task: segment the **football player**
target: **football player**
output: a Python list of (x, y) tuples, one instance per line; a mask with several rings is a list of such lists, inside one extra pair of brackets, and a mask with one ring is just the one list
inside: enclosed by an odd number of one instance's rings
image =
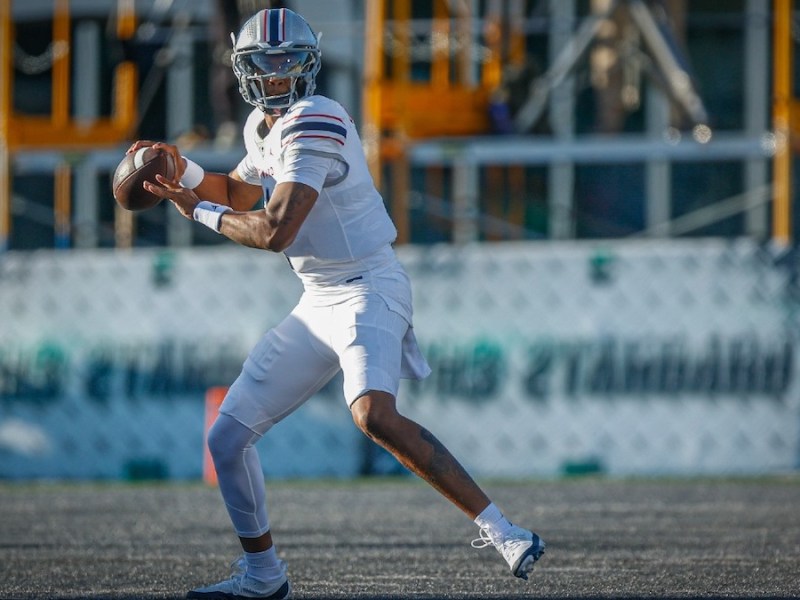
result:
[[(150, 192), (170, 200), (182, 214), (243, 245), (285, 254), (305, 289), (295, 309), (256, 343), (222, 403), (219, 417), (209, 431), (208, 444), (217, 472), (221, 494), (244, 552), (228, 580), (189, 592), (187, 598), (288, 598), (291, 590), (284, 562), (279, 559), (272, 539), (265, 498), (265, 479), (254, 444), (275, 424), (293, 412), (341, 370), (344, 397), (359, 428), (471, 518), (481, 529), (474, 547), (495, 546), (508, 563), (513, 575), (525, 579), (546, 547), (539, 535), (510, 523), (452, 455), (428, 430), (397, 412), (396, 399), (400, 378), (424, 378), (430, 371), (413, 335), (411, 285), (392, 248), (397, 233), (370, 175), (356, 128), (348, 113), (336, 101), (315, 93), (315, 81), (321, 65), (318, 38), (304, 18), (289, 9), (266, 9), (249, 18), (234, 38), (233, 67), (243, 99), (255, 107), (244, 126), (246, 155), (230, 174), (208, 173), (169, 144), (138, 141), (128, 151), (152, 144), (170, 153), (178, 166), (175, 182), (159, 176), (157, 184), (144, 184)], [(218, 311), (210, 309), (209, 318), (220, 318)], [(263, 198), (266, 205), (251, 211)]]

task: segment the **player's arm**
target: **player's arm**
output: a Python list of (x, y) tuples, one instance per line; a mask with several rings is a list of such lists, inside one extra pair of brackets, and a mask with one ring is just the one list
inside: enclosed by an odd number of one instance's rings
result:
[(242, 245), (277, 252), (285, 250), (294, 240), (299, 230), (312, 208), (318, 196), (318, 191), (309, 185), (298, 182), (285, 182), (277, 184), (269, 201), (263, 210), (240, 212), (232, 212), (229, 207), (207, 201), (201, 201), (196, 192), (199, 188), (191, 189), (183, 187), (178, 183), (157, 175), (157, 183), (145, 182), (144, 187), (153, 194), (172, 201), (181, 214), (190, 219), (198, 221)]
[[(196, 175), (192, 177), (191, 188), (199, 198), (230, 208), (236, 211), (247, 211), (253, 208), (263, 195), (261, 185), (254, 185), (243, 181), (235, 170), (229, 174), (205, 172), (195, 164)], [(175, 183), (180, 183), (187, 173), (187, 161), (180, 153), (177, 146), (161, 142), (154, 142), (146, 140), (141, 140), (134, 143), (128, 150), (129, 154), (145, 146), (150, 146), (170, 155), (175, 165)]]
[(281, 252), (290, 246), (317, 199), (319, 193), (312, 187), (300, 182), (284, 182), (276, 186), (264, 210), (241, 213), (223, 213), (219, 222), (219, 232), (237, 243), (251, 247)]
[[(275, 187), (263, 211), (255, 211), (251, 213), (235, 213), (211, 206), (200, 206), (192, 212), (193, 217), (233, 240), (244, 245), (279, 252), (286, 250), (293, 242), (327, 182), (332, 185), (341, 181), (350, 169), (334, 147), (308, 148), (300, 144), (288, 146), (283, 156), (284, 171), (279, 182)], [(215, 211), (209, 214), (202, 211), (206, 209)], [(330, 141), (331, 146), (337, 142)]]
[(192, 189), (199, 198), (232, 208), (235, 211), (247, 211), (253, 208), (263, 195), (261, 185), (254, 185), (243, 181), (235, 170), (228, 174), (205, 172), (200, 184)]
[(348, 166), (337, 153), (325, 148), (308, 153), (300, 146), (285, 154), (283, 180), (276, 185), (264, 209), (250, 212), (231, 211), (231, 205), (214, 202), (210, 198), (223, 198), (223, 191), (217, 178), (209, 179), (208, 173), (187, 188), (177, 181), (170, 181), (161, 176), (157, 176), (157, 185), (146, 181), (145, 188), (153, 194), (170, 199), (183, 216), (199, 222), (238, 243), (246, 246), (279, 252), (286, 250), (292, 243), (313, 207), (326, 181), (339, 181), (347, 175)]

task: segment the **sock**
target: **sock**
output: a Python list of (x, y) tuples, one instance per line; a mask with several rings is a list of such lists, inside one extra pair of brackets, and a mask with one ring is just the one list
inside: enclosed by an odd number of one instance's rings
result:
[(490, 503), (473, 521), (482, 529), (486, 530), (492, 538), (502, 538), (511, 529), (512, 525), (503, 515), (499, 509), (494, 503)]
[(247, 566), (247, 574), (253, 578), (264, 582), (268, 582), (283, 576), (283, 567), (277, 556), (274, 546), (265, 551), (253, 553), (249, 552), (244, 553)]

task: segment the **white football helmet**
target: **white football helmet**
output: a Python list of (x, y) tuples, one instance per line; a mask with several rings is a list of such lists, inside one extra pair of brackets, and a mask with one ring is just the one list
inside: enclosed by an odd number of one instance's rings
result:
[[(315, 79), (321, 67), (319, 40), (309, 25), (301, 16), (289, 9), (263, 9), (245, 22), (237, 37), (232, 36), (234, 42), (232, 57), (233, 70), (239, 82), (239, 90), (245, 101), (267, 113), (278, 115), (282, 113), (297, 100), (313, 94), (316, 86)], [(288, 91), (270, 94), (268, 81), (289, 80)]]

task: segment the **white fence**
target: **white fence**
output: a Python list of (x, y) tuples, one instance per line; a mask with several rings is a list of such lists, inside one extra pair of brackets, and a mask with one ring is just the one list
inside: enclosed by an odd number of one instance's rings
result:
[[(797, 469), (800, 464), (800, 391), (797, 380), (798, 292), (794, 264), (776, 259), (749, 241), (696, 240), (692, 241), (517, 243), (399, 248), (414, 285), (416, 332), (434, 371), (426, 381), (403, 385), (400, 402), (403, 410), (426, 425), (478, 476), (527, 477), (597, 469), (613, 474), (757, 474)], [(106, 478), (162, 476), (182, 479), (200, 477), (202, 467), (203, 397), (207, 387), (231, 383), (252, 343), (295, 304), (301, 287), (281, 256), (229, 246), (215, 249), (8, 253), (0, 257), (0, 478)], [(267, 435), (260, 448), (268, 477), (341, 476), (395, 469), (380, 453), (375, 455), (351, 422), (336, 381)]]

